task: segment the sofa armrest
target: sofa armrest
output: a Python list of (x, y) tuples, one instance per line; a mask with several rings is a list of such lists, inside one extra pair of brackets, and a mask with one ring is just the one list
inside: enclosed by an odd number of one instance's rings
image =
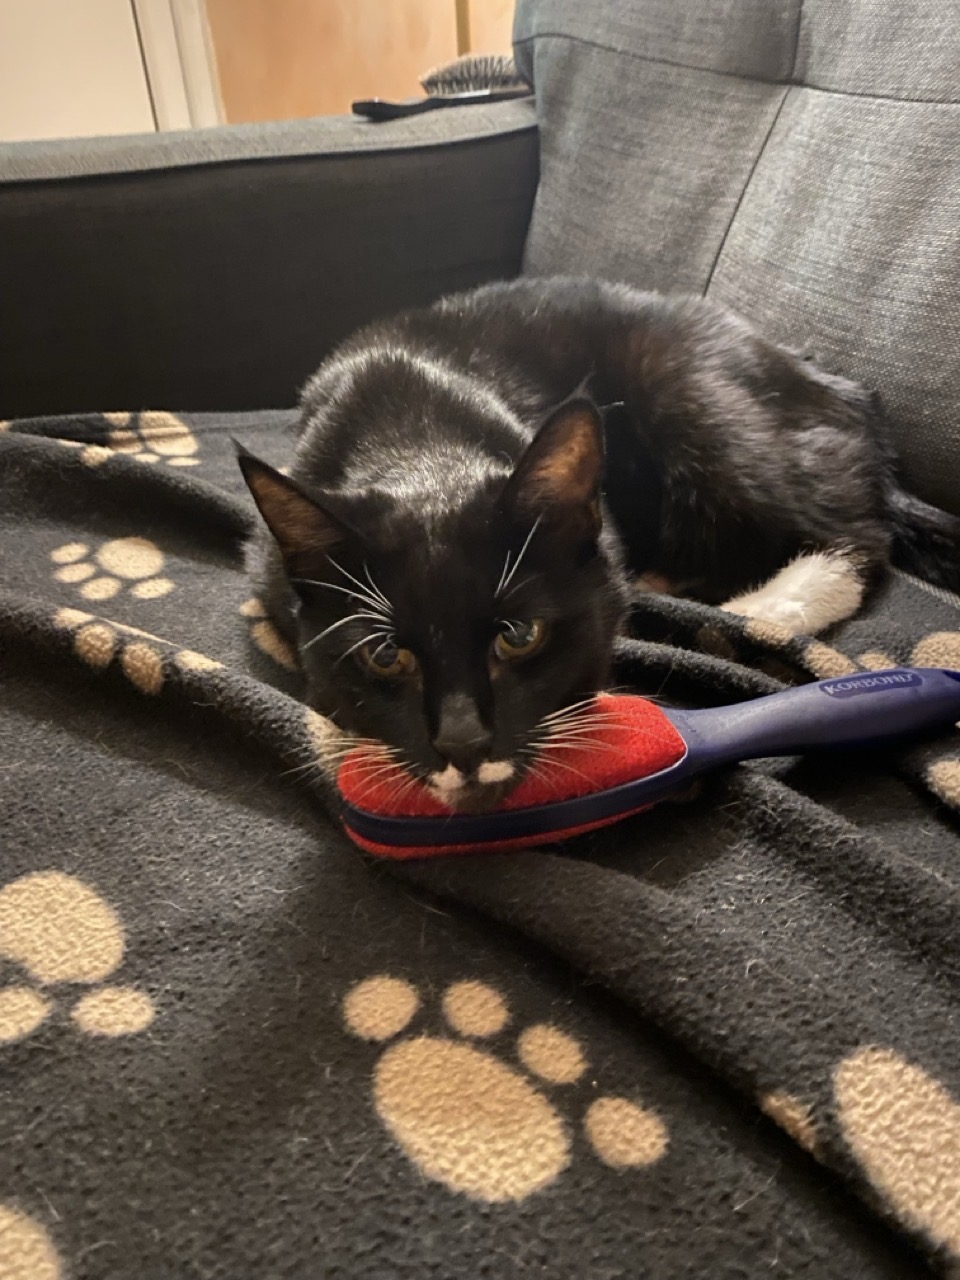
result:
[(537, 177), (537, 140), (533, 104), (523, 100), (484, 107), (449, 108), (383, 125), (342, 117), (156, 135), (0, 146), (0, 418), (78, 410), (156, 408), (224, 409), (288, 405), (329, 347), (365, 320), (450, 291), (518, 273)]

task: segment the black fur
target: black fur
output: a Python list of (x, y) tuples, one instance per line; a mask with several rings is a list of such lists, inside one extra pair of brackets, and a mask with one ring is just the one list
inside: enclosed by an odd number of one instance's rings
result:
[[(624, 616), (629, 573), (657, 573), (690, 595), (717, 604), (762, 583), (803, 550), (850, 549), (867, 579), (883, 571), (897, 537), (896, 560), (939, 581), (958, 584), (957, 523), (901, 491), (873, 397), (852, 382), (823, 372), (800, 356), (766, 341), (734, 315), (703, 299), (671, 299), (593, 281), (552, 278), (489, 286), (368, 327), (339, 347), (304, 388), (300, 442), (289, 482), (247, 457), (243, 465), (255, 497), (275, 533), (284, 503), (296, 514), (283, 553), (264, 528), (255, 540), (250, 557), (258, 588), (279, 626), (300, 645), (310, 703), (351, 730), (391, 743), (420, 776), (442, 769), (451, 757), (438, 749), (445, 709), (468, 726), (482, 758), (524, 763), (543, 716), (594, 692), (606, 679), (614, 635)], [(598, 534), (589, 496), (567, 505), (513, 492), (536, 433), (573, 396), (573, 415), (590, 412), (576, 399), (586, 395), (604, 411), (606, 517)], [(371, 677), (347, 652), (362, 638), (369, 619), (333, 626), (358, 608), (347, 575), (365, 585), (368, 576), (392, 603), (394, 635), (420, 661), (416, 677), (393, 682)], [(504, 605), (493, 598), (507, 555), (518, 556), (539, 513), (542, 519), (528, 546), (508, 609), (514, 619), (546, 618), (550, 637), (542, 651), (523, 663), (496, 664), (490, 649)]]
[(892, 560), (895, 565), (952, 592), (960, 592), (960, 519), (926, 503), (893, 482), (888, 490), (888, 506), (895, 532)]

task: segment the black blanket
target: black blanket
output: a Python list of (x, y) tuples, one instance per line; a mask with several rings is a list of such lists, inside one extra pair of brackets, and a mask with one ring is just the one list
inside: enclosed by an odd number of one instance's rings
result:
[[(0, 1043), (4, 1136), (0, 1154), (0, 1275), (6, 1280), (158, 1277), (706, 1277), (909, 1277), (936, 1274), (960, 1256), (960, 747), (955, 732), (900, 751), (767, 762), (726, 771), (687, 804), (669, 805), (558, 848), (396, 863), (366, 859), (339, 832), (334, 791), (321, 763), (329, 726), (300, 703), (294, 657), (248, 591), (239, 547), (253, 515), (233, 459), (231, 435), (281, 466), (292, 452), (291, 413), (223, 416), (115, 413), (7, 424), (0, 431), (3, 864), (0, 879)], [(954, 598), (896, 574), (863, 615), (828, 639), (799, 641), (692, 603), (646, 596), (618, 653), (618, 684), (695, 706), (737, 701), (796, 681), (903, 662), (960, 667), (960, 611)]]

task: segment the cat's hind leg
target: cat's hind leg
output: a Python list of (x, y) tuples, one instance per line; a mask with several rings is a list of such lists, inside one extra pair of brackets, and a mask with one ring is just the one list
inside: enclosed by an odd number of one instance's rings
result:
[(831, 549), (799, 555), (760, 587), (732, 599), (720, 606), (725, 610), (745, 617), (778, 624), (789, 630), (792, 635), (815, 634), (832, 625), (852, 617), (859, 608), (871, 579), (871, 570), (866, 556), (848, 549)]

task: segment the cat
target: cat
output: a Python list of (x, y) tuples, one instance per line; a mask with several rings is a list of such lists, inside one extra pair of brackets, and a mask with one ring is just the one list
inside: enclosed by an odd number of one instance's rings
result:
[(303, 390), (298, 448), (288, 476), (241, 449), (240, 467), (264, 521), (250, 544), (249, 561), (258, 592), (281, 631), (298, 647), (310, 704), (367, 745), (371, 760), (397, 761), (454, 811), (494, 808), (545, 752), (561, 762), (564, 744), (589, 741), (593, 696), (608, 678), (613, 641), (624, 624), (633, 590), (646, 588), (683, 594), (797, 633), (814, 633), (852, 616), (893, 560), (947, 587), (960, 588), (960, 521), (921, 502), (900, 487), (877, 396), (758, 335), (743, 319), (705, 299), (665, 297), (599, 281), (549, 277), (489, 285), (368, 326), (337, 348)]

